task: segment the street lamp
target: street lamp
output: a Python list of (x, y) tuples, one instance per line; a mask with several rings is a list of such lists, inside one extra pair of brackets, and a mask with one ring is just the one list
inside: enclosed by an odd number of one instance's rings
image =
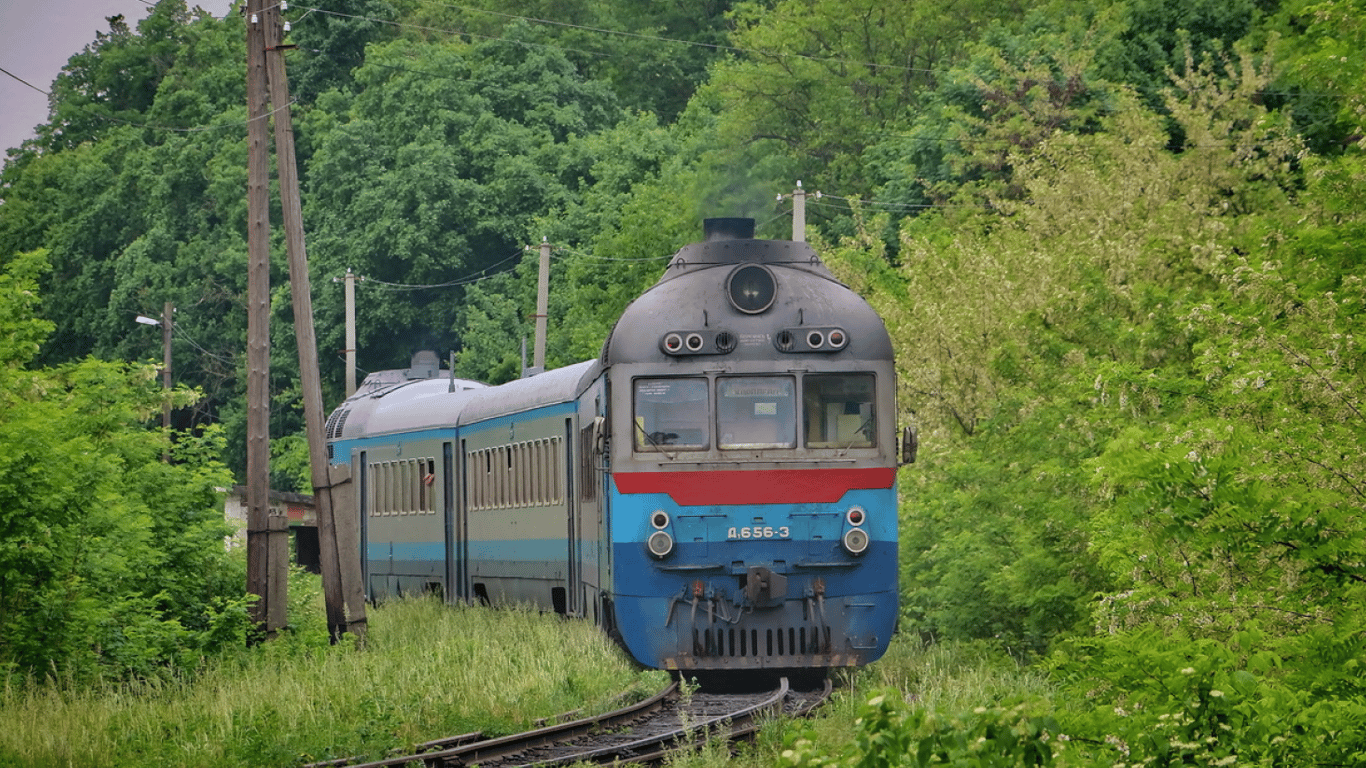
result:
[(168, 390), (168, 394), (163, 405), (163, 427), (169, 434), (170, 426), (170, 406), (169, 391), (171, 387), (172, 353), (172, 338), (174, 306), (170, 302), (165, 303), (161, 320), (138, 314), (135, 321), (140, 324), (162, 327), (163, 345), (163, 358), (162, 379), (163, 389)]

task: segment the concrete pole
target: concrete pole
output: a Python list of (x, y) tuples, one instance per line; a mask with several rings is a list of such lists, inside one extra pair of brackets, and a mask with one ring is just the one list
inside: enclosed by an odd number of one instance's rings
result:
[(356, 389), (357, 346), (356, 335), (355, 296), (355, 283), (356, 277), (349, 268), (346, 273), (344, 290), (345, 302), (346, 374), (345, 389), (347, 398), (353, 395)]
[(805, 202), (806, 194), (802, 186), (802, 182), (798, 180), (793, 195), (792, 240), (796, 242), (805, 242)]
[(163, 453), (163, 462), (170, 462), (170, 450), (171, 410), (170, 391), (172, 387), (172, 353), (173, 331), (172, 327), (174, 308), (171, 302), (165, 302), (162, 316), (163, 355), (162, 384), (164, 392), (162, 423), (167, 447)]
[(545, 354), (547, 330), (548, 296), (548, 285), (551, 247), (544, 237), (540, 248), (535, 336), (533, 360), (533, 368), (542, 373), (545, 368)]

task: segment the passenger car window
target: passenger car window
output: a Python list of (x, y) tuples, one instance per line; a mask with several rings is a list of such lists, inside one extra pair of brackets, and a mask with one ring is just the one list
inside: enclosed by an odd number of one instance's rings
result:
[(708, 384), (705, 378), (671, 378), (667, 379), (636, 379), (634, 394), (634, 446), (637, 451), (680, 450), (704, 450), (709, 447)]
[(876, 443), (875, 396), (874, 376), (870, 374), (823, 374), (806, 376), (803, 380), (804, 432), (805, 445), (810, 448), (860, 448), (873, 447)]
[(768, 376), (764, 377), (731, 377), (718, 379), (717, 416), (719, 447), (723, 449), (747, 449), (794, 448), (796, 444), (794, 382), (791, 377)]

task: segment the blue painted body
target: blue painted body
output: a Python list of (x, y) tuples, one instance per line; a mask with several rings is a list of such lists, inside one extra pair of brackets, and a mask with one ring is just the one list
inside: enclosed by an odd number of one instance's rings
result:
[[(842, 666), (868, 663), (882, 656), (894, 630), (898, 614), (896, 490), (851, 490), (837, 503), (686, 506), (676, 504), (667, 494), (611, 494), (613, 558), (617, 574), (614, 593), (619, 633), (630, 654), (651, 666), (673, 669), (770, 666), (777, 668)], [(650, 514), (658, 509), (668, 512), (677, 549), (663, 560), (652, 557), (643, 543), (651, 531)], [(847, 528), (846, 511), (854, 505), (868, 512), (869, 549), (858, 556), (847, 553), (839, 542)], [(787, 579), (782, 597), (755, 603), (743, 588), (757, 565)], [(810, 649), (799, 633), (821, 625), (837, 628), (828, 648)], [(756, 631), (744, 648), (705, 649), (707, 633), (724, 635), (735, 646), (734, 634)], [(769, 632), (794, 630), (780, 653)], [(745, 527), (762, 538), (741, 538)]]

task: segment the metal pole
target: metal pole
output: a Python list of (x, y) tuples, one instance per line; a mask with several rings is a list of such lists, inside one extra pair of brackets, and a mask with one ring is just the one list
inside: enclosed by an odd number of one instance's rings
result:
[(320, 558), (328, 623), (335, 640), (347, 631), (363, 641), (366, 627), (366, 613), (359, 575), (359, 553), (355, 546), (340, 546), (341, 541), (350, 542), (353, 538), (338, 529), (343, 526), (358, 527), (358, 521), (348, 518), (339, 520), (335, 517), (325, 440), (321, 384), (311, 300), (311, 292), (304, 238), (288, 84), (286, 77), (278, 4), (272, 4), (265, 12), (267, 71), (272, 103), (276, 107), (275, 124), (276, 157), (286, 238), (303, 401), (320, 548)]
[(798, 180), (793, 195), (792, 240), (796, 242), (805, 242), (805, 202), (806, 194), (802, 186), (802, 182)]

